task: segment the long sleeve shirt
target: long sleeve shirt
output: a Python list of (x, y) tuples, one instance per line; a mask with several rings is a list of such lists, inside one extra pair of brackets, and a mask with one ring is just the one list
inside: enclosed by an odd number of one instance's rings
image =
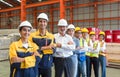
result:
[[(55, 43), (60, 43), (61, 44), (61, 48), (56, 48), (56, 52), (54, 53), (54, 57), (64, 57), (62, 58), (67, 57), (68, 57), (72, 55), (73, 55), (72, 49), (73, 51), (75, 49), (75, 45), (73, 41), (72, 37), (66, 34), (63, 36), (62, 36), (58, 33), (54, 35), (55, 37)], [(72, 42), (74, 44), (69, 44), (69, 42)]]

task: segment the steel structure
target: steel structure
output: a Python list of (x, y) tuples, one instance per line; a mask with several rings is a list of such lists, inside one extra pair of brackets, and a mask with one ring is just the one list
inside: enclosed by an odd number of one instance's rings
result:
[[(39, 0), (21, 0), (21, 5), (20, 7), (20, 3), (15, 0), (4, 0), (6, 1), (14, 6), (14, 7), (10, 8), (12, 7), (7, 6), (0, 2), (0, 8), (1, 6), (0, 13), (0, 28), (17, 28), (18, 25), (21, 21), (26, 20), (26, 19), (30, 21), (34, 27), (35, 28), (37, 28), (37, 22), (36, 18), (37, 16), (40, 12), (44, 12), (48, 14), (50, 19), (48, 29), (52, 32), (56, 32), (57, 28), (56, 26), (59, 19), (61, 18), (65, 18), (70, 22), (68, 23), (73, 23), (77, 26), (86, 27), (99, 27), (104, 30), (105, 30), (106, 22), (110, 21), (109, 22), (110, 29), (114, 27), (112, 27), (112, 22), (113, 20), (117, 21), (118, 28), (120, 28), (120, 21), (119, 23), (120, 17), (120, 0), (43, 0), (40, 2), (37, 1)], [(119, 9), (113, 10), (112, 9), (113, 4), (114, 4), (117, 3), (117, 8)], [(105, 8), (103, 6), (107, 6), (105, 5), (109, 5), (110, 10), (105, 10)], [(112, 12), (114, 11), (115, 13), (115, 11), (117, 12), (117, 16), (112, 16)], [(109, 12), (111, 14), (107, 17), (105, 17), (105, 12)], [(99, 7), (101, 7), (102, 5), (102, 11), (101, 9), (99, 12)], [(86, 13), (86, 7), (88, 8), (89, 6), (89, 9)], [(102, 17), (98, 16), (100, 15), (104, 16)], [(90, 10), (92, 9), (93, 11)], [(81, 10), (82, 9), (84, 10)], [(89, 16), (86, 16), (87, 15)]]

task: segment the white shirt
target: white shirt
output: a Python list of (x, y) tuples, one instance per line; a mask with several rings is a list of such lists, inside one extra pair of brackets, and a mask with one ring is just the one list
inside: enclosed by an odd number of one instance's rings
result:
[[(104, 45), (100, 46), (100, 51), (105, 52), (106, 48), (106, 44), (104, 40), (102, 40), (103, 44)], [(99, 42), (101, 43), (100, 40)]]
[(28, 43), (23, 43), (23, 47), (27, 49), (28, 47)]
[[(56, 48), (56, 51), (53, 56), (58, 57), (64, 57), (62, 58), (67, 57), (68, 57), (72, 55), (73, 55), (72, 49), (73, 51), (75, 49), (75, 45), (73, 41), (72, 37), (66, 34), (64, 35), (66, 36), (62, 36), (58, 33), (53, 35), (55, 36), (55, 42), (58, 43), (62, 44), (61, 45), (61, 48)], [(73, 44), (68, 44), (68, 42), (73, 42)]]

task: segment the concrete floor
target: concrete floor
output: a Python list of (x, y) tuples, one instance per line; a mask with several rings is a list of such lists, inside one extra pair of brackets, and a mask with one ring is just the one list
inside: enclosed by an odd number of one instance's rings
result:
[[(7, 61), (2, 61), (4, 62), (0, 62), (0, 77), (9, 77), (9, 62)], [(107, 77), (120, 77), (120, 69), (111, 68), (107, 68)], [(53, 72), (52, 77), (54, 77), (54, 69)], [(92, 77), (94, 77), (93, 72), (92, 73)]]

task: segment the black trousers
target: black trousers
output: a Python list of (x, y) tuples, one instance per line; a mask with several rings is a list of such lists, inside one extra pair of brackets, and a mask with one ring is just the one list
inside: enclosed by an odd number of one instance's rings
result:
[(74, 56), (69, 56), (71, 57), (64, 58), (60, 58), (54, 57), (55, 71), (55, 77), (62, 77), (62, 73), (64, 72), (64, 77), (73, 77), (73, 73), (74, 75), (73, 71), (74, 67), (73, 69), (73, 64), (72, 57)]
[(51, 68), (45, 69), (40, 69), (39, 67), (38, 72), (38, 77), (40, 77), (41, 74), (41, 77), (51, 77)]
[(99, 77), (99, 59), (96, 57), (90, 57), (90, 75), (88, 76), (92, 77), (91, 76), (92, 64), (93, 66), (93, 68), (95, 77)]

